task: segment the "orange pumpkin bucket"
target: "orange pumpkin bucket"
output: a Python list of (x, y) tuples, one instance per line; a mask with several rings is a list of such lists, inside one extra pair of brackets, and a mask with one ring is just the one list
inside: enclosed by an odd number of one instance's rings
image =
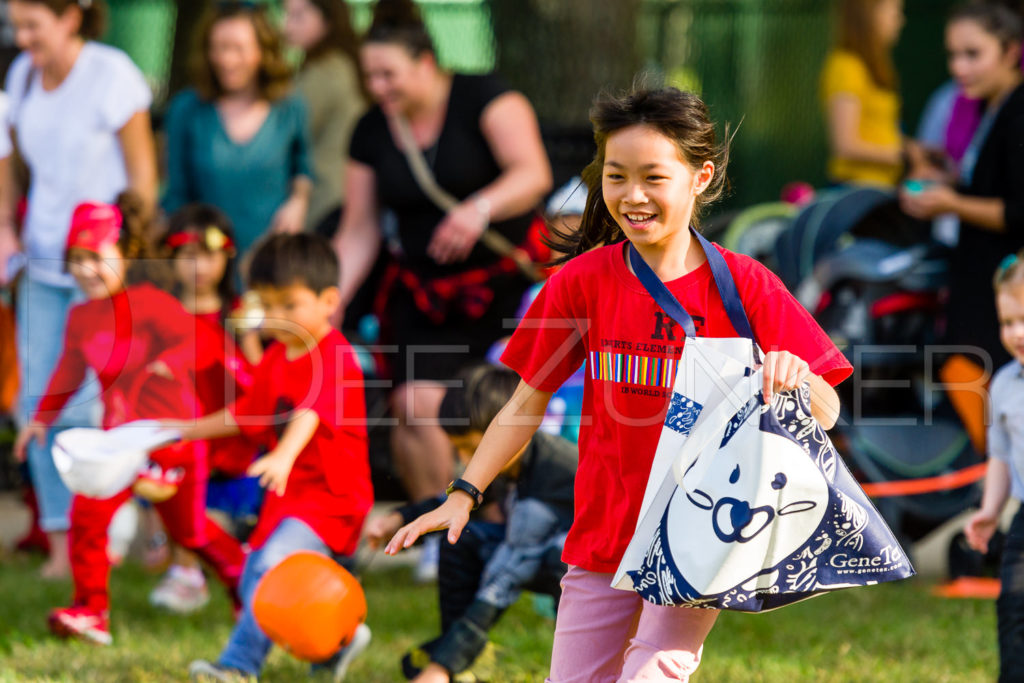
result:
[(259, 626), (270, 639), (296, 657), (311, 662), (323, 661), (329, 658), (340, 648), (348, 644), (359, 624), (365, 620), (367, 609), (364, 593), (360, 584), (349, 572), (325, 555), (310, 551), (299, 551), (287, 557), (264, 575), (255, 589), (252, 605), (254, 616)]

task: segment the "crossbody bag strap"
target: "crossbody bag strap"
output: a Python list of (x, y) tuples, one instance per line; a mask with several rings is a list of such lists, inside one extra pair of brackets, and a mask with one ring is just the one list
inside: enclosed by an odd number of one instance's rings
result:
[(631, 242), (628, 246), (629, 259), (634, 272), (641, 283), (662, 310), (673, 320), (681, 326), (687, 338), (696, 338), (695, 322), (682, 305), (640, 255)]
[(403, 154), (412, 171), (415, 180), (420, 188), (437, 207), (446, 213), (452, 210), (459, 204), (459, 200), (438, 185), (415, 139), (408, 120), (403, 115), (396, 115), (393, 120), (400, 139)]
[(28, 69), (20, 97), (15, 108), (9, 112), (8, 132), (12, 148), (11, 163), (11, 169), (22, 196), (27, 197), (31, 180), (31, 173), (18, 141), (18, 136), (16, 123), (30, 90), (37, 71), (35, 67), (30, 65)]
[(692, 234), (697, 238), (703, 249), (708, 260), (712, 274), (727, 314), (733, 327), (739, 336), (755, 341), (753, 331), (746, 314), (732, 274), (722, 254), (702, 235), (697, 230), (692, 230)]
[[(462, 202), (439, 185), (415, 139), (408, 120), (400, 114), (393, 118), (403, 154), (412, 172), (414, 179), (419, 187), (435, 205), (447, 214)], [(512, 259), (523, 274), (536, 283), (545, 279), (528, 255), (498, 232), (486, 226), (479, 239), (483, 245), (499, 256)]]
[[(738, 335), (755, 342), (753, 332), (745, 312), (734, 280), (727, 263), (719, 251), (697, 231), (693, 230), (692, 234), (696, 237), (706, 256), (719, 294), (731, 323)], [(630, 262), (634, 272), (648, 292), (665, 313), (682, 326), (687, 337), (696, 337), (693, 320), (676, 298), (638, 253), (634, 246), (630, 243), (628, 248)]]

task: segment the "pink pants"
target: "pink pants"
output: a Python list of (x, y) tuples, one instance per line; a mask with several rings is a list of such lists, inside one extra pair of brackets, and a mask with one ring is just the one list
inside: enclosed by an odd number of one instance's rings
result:
[(619, 681), (686, 681), (699, 665), (703, 643), (718, 615), (718, 610), (710, 610), (657, 606), (645, 601), (638, 594), (611, 588), (612, 574), (594, 573), (571, 566), (562, 582), (563, 593), (558, 607), (549, 683), (609, 683)]

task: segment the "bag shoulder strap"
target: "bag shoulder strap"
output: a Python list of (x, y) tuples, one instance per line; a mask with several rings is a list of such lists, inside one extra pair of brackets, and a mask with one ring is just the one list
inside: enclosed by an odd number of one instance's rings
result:
[(644, 287), (658, 305), (673, 320), (681, 326), (687, 338), (692, 338), (696, 336), (695, 325), (692, 318), (681, 304), (640, 255), (631, 242), (628, 246), (629, 259), (634, 272)]
[(32, 87), (37, 71), (36, 67), (30, 64), (17, 106), (8, 113), (8, 123), (7, 128), (12, 150), (11, 159), (12, 173), (14, 173), (16, 183), (22, 196), (27, 196), (31, 182), (31, 171), (21, 149), (18, 139), (18, 132), (16, 122), (19, 117), (25, 101)]
[[(395, 115), (394, 120), (403, 154), (418, 186), (439, 209), (447, 213), (460, 204), (459, 200), (439, 185), (415, 139), (408, 121), (403, 115)], [(503, 235), (486, 226), (480, 237), (480, 242), (497, 255), (512, 259), (522, 273), (535, 282), (544, 281), (544, 277), (536, 268), (528, 254), (514, 245)]]
[(10, 135), (15, 135), (16, 124), (15, 123), (18, 118), (25, 101), (32, 87), (37, 71), (36, 67), (30, 63), (29, 68), (27, 69), (25, 78), (17, 104), (8, 114)]
[(724, 306), (731, 323), (738, 335), (754, 341), (754, 334), (746, 314), (732, 274), (723, 256), (705, 237), (695, 230), (692, 231), (702, 245), (709, 263), (717, 287)]
[(453, 209), (459, 204), (459, 200), (442, 188), (437, 182), (422, 153), (415, 139), (408, 121), (404, 116), (398, 115), (393, 118), (405, 159), (409, 165), (416, 183), (432, 202), (441, 210), (447, 213)]
[[(727, 263), (721, 253), (697, 231), (691, 229), (691, 233), (695, 236), (704, 251), (722, 302), (732, 325), (739, 336), (755, 341), (752, 329), (746, 315), (733, 277)], [(657, 276), (639, 254), (633, 245), (629, 244), (629, 259), (635, 273), (647, 291), (670, 317), (682, 326), (687, 337), (696, 337), (695, 328), (692, 318), (667, 287)]]

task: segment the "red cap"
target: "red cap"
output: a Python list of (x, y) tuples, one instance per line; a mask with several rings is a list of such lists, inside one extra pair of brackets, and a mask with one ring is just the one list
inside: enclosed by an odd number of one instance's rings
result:
[(74, 209), (65, 249), (80, 248), (94, 252), (98, 252), (103, 246), (117, 244), (122, 226), (122, 215), (117, 206), (96, 202), (83, 202)]

